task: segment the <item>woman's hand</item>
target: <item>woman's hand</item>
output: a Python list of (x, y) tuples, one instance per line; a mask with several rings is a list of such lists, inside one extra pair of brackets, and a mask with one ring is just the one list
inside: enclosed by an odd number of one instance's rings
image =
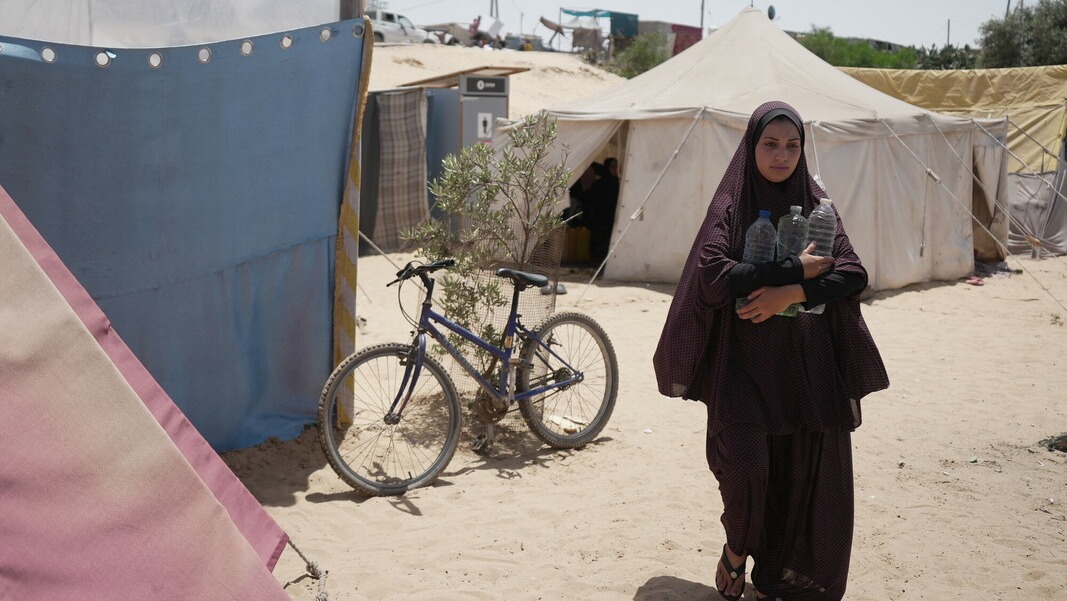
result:
[(737, 311), (739, 318), (750, 320), (754, 323), (760, 323), (781, 312), (793, 304), (803, 302), (807, 300), (802, 287), (798, 284), (782, 286), (766, 286), (758, 289), (748, 295), (749, 303)]
[(833, 269), (834, 261), (834, 257), (824, 257), (811, 254), (815, 248), (814, 242), (808, 245), (801, 253), (799, 257), (803, 267), (803, 279), (806, 280), (822, 275)]

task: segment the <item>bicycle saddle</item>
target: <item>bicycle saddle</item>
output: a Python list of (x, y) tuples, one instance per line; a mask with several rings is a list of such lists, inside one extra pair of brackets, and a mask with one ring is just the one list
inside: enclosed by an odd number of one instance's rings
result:
[(546, 276), (505, 268), (499, 268), (496, 273), (500, 277), (509, 278), (516, 287), (525, 288), (531, 286), (540, 288), (548, 285), (549, 280)]

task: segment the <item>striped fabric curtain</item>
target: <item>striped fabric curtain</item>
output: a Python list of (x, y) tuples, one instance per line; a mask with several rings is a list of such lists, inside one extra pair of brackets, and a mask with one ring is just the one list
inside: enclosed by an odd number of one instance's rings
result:
[(379, 113), (379, 159), (377, 211), (373, 236), (374, 241), (384, 252), (402, 250), (405, 243), (399, 235), (402, 231), (429, 218), (426, 136), (427, 100), (422, 88), (386, 93), (376, 94)]

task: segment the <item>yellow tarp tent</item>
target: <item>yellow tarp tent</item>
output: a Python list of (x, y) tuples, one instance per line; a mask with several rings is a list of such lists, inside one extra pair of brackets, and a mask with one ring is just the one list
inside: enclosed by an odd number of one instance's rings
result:
[(1007, 141), (1008, 149), (1026, 165), (1013, 158), (1008, 159), (1009, 173), (1049, 172), (1056, 171), (1057, 159), (1044, 151), (1058, 154), (1064, 134), (1064, 122), (1067, 115), (1067, 65), (1051, 66), (961, 70), (916, 70), (853, 68), (841, 68), (845, 73), (882, 92), (911, 104), (941, 113), (978, 118), (1008, 118), (1016, 127), (1008, 127)]

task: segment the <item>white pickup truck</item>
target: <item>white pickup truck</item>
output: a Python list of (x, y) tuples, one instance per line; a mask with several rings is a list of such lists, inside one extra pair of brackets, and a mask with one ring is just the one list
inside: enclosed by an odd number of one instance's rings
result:
[(374, 9), (364, 12), (371, 22), (375, 42), (397, 42), (432, 43), (439, 44), (440, 40), (436, 35), (416, 26), (405, 16), (391, 11)]

